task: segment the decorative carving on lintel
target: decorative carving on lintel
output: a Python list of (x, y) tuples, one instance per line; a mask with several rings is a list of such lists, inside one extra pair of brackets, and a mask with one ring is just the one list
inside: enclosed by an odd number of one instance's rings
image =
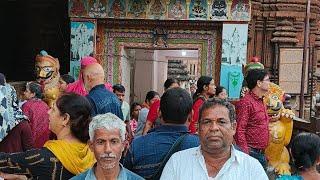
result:
[(121, 29), (125, 28), (129, 29), (131, 28), (138, 29), (136, 28), (143, 29), (148, 29), (151, 27), (163, 27), (169, 30), (178, 29), (190, 29), (207, 30), (218, 29), (222, 26), (223, 22), (200, 21), (175, 20), (163, 20), (159, 21), (153, 20), (148, 20), (134, 19), (130, 20), (124, 19), (99, 19), (99, 23), (103, 24), (106, 26), (104, 27), (119, 28)]
[[(306, 0), (265, 0), (263, 3), (263, 12), (262, 12), (264, 17), (268, 17), (287, 18), (305, 18), (306, 12)], [(310, 19), (317, 19), (318, 16), (319, 18), (320, 10), (320, 1), (318, 0), (311, 0), (311, 14)]]
[(153, 47), (159, 47), (166, 48), (168, 47), (167, 43), (168, 35), (168, 31), (166, 29), (159, 27), (157, 27), (153, 29), (152, 33), (152, 37)]
[(296, 44), (300, 41), (296, 38), (297, 35), (296, 30), (293, 26), (293, 23), (287, 20), (288, 19), (284, 19), (278, 23), (276, 29), (275, 27), (275, 32), (273, 33), (273, 37), (271, 40), (271, 42), (275, 43), (284, 44)]

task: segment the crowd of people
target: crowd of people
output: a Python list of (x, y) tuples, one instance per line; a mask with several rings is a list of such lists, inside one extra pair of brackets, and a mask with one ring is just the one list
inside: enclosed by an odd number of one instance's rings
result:
[[(6, 82), (4, 75), (0, 73), (0, 177), (7, 179), (70, 179), (74, 180), (115, 179), (125, 180), (156, 179), (170, 180), (199, 179), (251, 179), (268, 180), (266, 171), (268, 163), (264, 153), (269, 141), (269, 131), (268, 126), (270, 119), (262, 99), (269, 87), (270, 78), (266, 70), (260, 69), (254, 69), (247, 72), (245, 80), (249, 90), (238, 102), (229, 102), (227, 88), (220, 86), (216, 86), (214, 79), (208, 76), (201, 76), (196, 82), (196, 91), (192, 93), (179, 87), (180, 83), (175, 79), (167, 79), (164, 84), (164, 91), (162, 95), (152, 90), (147, 92), (144, 103), (136, 102), (129, 103), (125, 101), (125, 87), (120, 84), (111, 85), (105, 82), (105, 75), (102, 67), (93, 57), (84, 57), (81, 62), (81, 68), (78, 80), (74, 80), (70, 75), (61, 76), (59, 82), (60, 95), (51, 108), (42, 99), (42, 87), (36, 82), (29, 82), (24, 85), (23, 100), (19, 100), (15, 89)], [(311, 133), (300, 133), (292, 141), (290, 150), (294, 171), (292, 176), (278, 176), (279, 180), (294, 179), (320, 179), (316, 166), (320, 164), (320, 137)]]

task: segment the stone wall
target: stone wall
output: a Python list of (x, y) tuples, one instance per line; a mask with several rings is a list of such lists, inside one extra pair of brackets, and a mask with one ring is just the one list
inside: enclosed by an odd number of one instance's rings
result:
[[(260, 56), (263, 64), (265, 64), (266, 68), (273, 71), (277, 71), (276, 67), (272, 65), (278, 63), (274, 61), (276, 60), (275, 46), (285, 46), (292, 47), (303, 46), (304, 40), (304, 28), (306, 12), (306, 4), (307, 0), (252, 0), (252, 9), (251, 20), (249, 24), (248, 59), (251, 59), (252, 56)], [(310, 43), (311, 47), (319, 48), (320, 44), (320, 0), (311, 0), (310, 32)], [(318, 60), (320, 60), (319, 56)]]
[[(279, 65), (282, 61), (279, 57), (279, 47), (298, 48), (303, 48), (305, 35), (305, 24), (307, 4), (307, 0), (252, 0), (252, 9), (251, 20), (249, 24), (248, 49), (248, 60), (253, 56), (257, 56), (261, 58), (261, 62), (265, 65), (266, 69), (270, 71), (272, 76), (272, 80), (279, 83)], [(320, 0), (311, 0), (310, 17), (310, 32), (309, 36), (310, 40), (310, 54), (309, 59), (312, 64), (310, 64), (309, 79), (315, 79), (310, 77), (315, 73), (320, 74), (320, 4)], [(307, 86), (308, 86), (307, 96), (305, 99), (305, 110), (310, 108), (310, 103), (311, 99), (310, 96), (315, 94), (315, 88), (319, 83), (310, 80)], [(298, 99), (298, 95), (292, 97)], [(293, 73), (298, 73), (296, 72), (288, 72), (288, 74)]]

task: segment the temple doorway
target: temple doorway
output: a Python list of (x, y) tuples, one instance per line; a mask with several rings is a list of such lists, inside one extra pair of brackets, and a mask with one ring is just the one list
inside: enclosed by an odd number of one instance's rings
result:
[(122, 83), (126, 89), (126, 101), (131, 103), (134, 102), (143, 102), (145, 98), (146, 93), (151, 90), (154, 90), (162, 94), (164, 90), (163, 85), (166, 79), (170, 77), (177, 78), (181, 83), (181, 87), (189, 90), (190, 86), (200, 75), (200, 69), (199, 50), (195, 49), (174, 49), (168, 50), (133, 48), (128, 47), (123, 49), (121, 57), (121, 74)]
[[(195, 72), (195, 79), (202, 75), (212, 76), (218, 84), (219, 80), (221, 57), (221, 28), (221, 23), (211, 22), (194, 22), (164, 21), (112, 20), (97, 20), (97, 32), (96, 57), (105, 69), (106, 81), (112, 84), (120, 83), (124, 85), (126, 89), (126, 101), (130, 102), (134, 101), (143, 102), (147, 91), (152, 90), (158, 91), (161, 95), (163, 92), (163, 84), (168, 76), (168, 63), (177, 64), (172, 66), (186, 67), (185, 71)], [(185, 61), (190, 53), (194, 55), (189, 55), (197, 63), (192, 67)], [(182, 69), (170, 71), (174, 72), (179, 72), (183, 74)], [(183, 83), (182, 85), (189, 85)]]

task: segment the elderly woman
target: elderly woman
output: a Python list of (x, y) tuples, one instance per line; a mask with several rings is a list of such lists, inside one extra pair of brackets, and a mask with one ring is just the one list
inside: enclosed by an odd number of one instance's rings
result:
[(1, 101), (0, 108), (0, 152), (4, 152), (9, 153), (25, 151), (29, 149), (33, 148), (33, 141), (32, 136), (31, 129), (26, 116), (25, 116), (20, 108), (19, 109), (17, 95), (15, 89), (10, 85), (6, 83), (5, 76), (0, 72), (0, 103)]
[(33, 178), (34, 179), (69, 179), (75, 175), (79, 174), (91, 167), (95, 162), (95, 158), (93, 154), (86, 143), (89, 139), (88, 127), (91, 119), (90, 112), (91, 107), (90, 104), (86, 98), (75, 94), (65, 94), (59, 97), (53, 107), (48, 111), (49, 117), (49, 129), (57, 136), (57, 140), (47, 141), (42, 149), (33, 149), (25, 152), (12, 154), (0, 153), (0, 170), (5, 173), (16, 174), (24, 174)]
[(34, 147), (37, 148), (41, 148), (49, 138), (50, 133), (49, 128), (49, 118), (48, 113), (47, 113), (50, 108), (49, 107), (42, 99), (43, 98), (41, 86), (38, 83), (34, 82), (28, 82), (26, 85), (24, 93), (24, 98), (25, 96), (26, 101), (22, 106), (22, 110), (24, 113), (29, 119), (30, 126), (32, 131), (32, 137), (34, 141)]

